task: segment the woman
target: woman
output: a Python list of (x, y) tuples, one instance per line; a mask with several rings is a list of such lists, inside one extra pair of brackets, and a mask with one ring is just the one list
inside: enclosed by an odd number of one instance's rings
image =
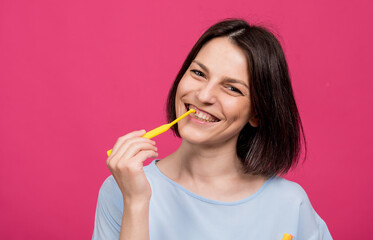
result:
[(150, 239), (154, 240), (215, 239), (282, 239), (284, 232), (293, 235), (295, 239), (332, 239), (325, 223), (313, 209), (305, 192), (299, 185), (277, 176), (285, 173), (297, 163), (300, 153), (301, 138), (303, 130), (293, 95), (286, 62), (281, 46), (275, 37), (264, 28), (250, 25), (243, 20), (233, 19), (215, 24), (204, 33), (190, 52), (177, 76), (168, 96), (168, 121), (173, 120), (191, 108), (196, 110), (196, 114), (191, 114), (173, 127), (174, 134), (183, 139), (180, 147), (172, 154), (143, 168), (143, 160), (158, 156), (154, 141), (142, 137), (144, 130), (132, 132), (118, 139), (107, 162), (112, 175), (103, 183), (99, 194), (93, 239)]

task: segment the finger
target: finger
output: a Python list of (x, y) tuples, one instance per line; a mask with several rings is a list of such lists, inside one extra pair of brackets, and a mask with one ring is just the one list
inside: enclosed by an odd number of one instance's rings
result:
[[(129, 163), (125, 163), (128, 164), (130, 164), (138, 171), (142, 170), (143, 166), (143, 162), (149, 158), (154, 158), (158, 157), (158, 153), (156, 151), (150, 150), (139, 151), (133, 158), (131, 158)], [(118, 167), (121, 167), (119, 166), (123, 163), (118, 163)]]
[(115, 156), (107, 161), (107, 165), (115, 166), (119, 161), (123, 162), (124, 161), (125, 162), (130, 158), (134, 156), (137, 153), (142, 150), (150, 149), (153, 150), (158, 150), (155, 146), (155, 141), (144, 138), (138, 137), (137, 138), (133, 138), (126, 141), (123, 144), (117, 152)]
[(142, 151), (137, 154), (136, 155), (133, 159), (136, 161), (137, 159), (137, 161), (141, 161), (141, 163), (148, 159), (149, 158), (153, 157), (154, 158), (158, 157), (158, 153), (156, 151), (150, 150), (144, 150), (146, 151)]
[(134, 137), (138, 137), (142, 136), (147, 132), (144, 130), (137, 130), (139, 131), (134, 131), (127, 134), (118, 138), (117, 141), (114, 146), (113, 146), (111, 155), (115, 154), (118, 149), (119, 149), (123, 142)]
[[(144, 135), (146, 131), (144, 130), (137, 130), (139, 131), (134, 131), (125, 135), (121, 137), (119, 137), (117, 141), (113, 147), (111, 154), (108, 157), (106, 161), (107, 166), (111, 160), (111, 159), (115, 158), (117, 154), (124, 142), (125, 142), (129, 139), (136, 137), (139, 137)], [(119, 154), (122, 155), (122, 152)]]
[(118, 155), (118, 157), (114, 159), (109, 163), (113, 166), (114, 166), (120, 162), (125, 164), (129, 162), (135, 155), (142, 151), (149, 150), (157, 151), (157, 148), (152, 144), (145, 142), (133, 142), (128, 148), (128, 150), (124, 152), (122, 156)]
[(134, 142), (129, 146), (128, 151), (124, 152), (123, 157), (122, 155), (121, 159), (126, 160), (133, 158), (136, 155), (141, 151), (151, 150), (156, 152), (158, 150), (157, 147), (152, 144), (145, 142), (139, 142), (141, 143)]
[(134, 144), (143, 143), (148, 143), (154, 146), (155, 145), (155, 141), (146, 138), (140, 137), (132, 137), (132, 138), (125, 140), (122, 144), (118, 149), (113, 157), (110, 159), (108, 159), (108, 162), (112, 161), (111, 159), (117, 159), (122, 158), (123, 154)]

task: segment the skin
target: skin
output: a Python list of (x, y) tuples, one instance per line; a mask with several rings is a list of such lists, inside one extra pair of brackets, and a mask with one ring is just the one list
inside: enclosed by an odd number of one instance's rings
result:
[[(204, 197), (227, 202), (240, 200), (256, 192), (265, 183), (265, 177), (244, 174), (241, 169), (241, 163), (236, 153), (236, 143), (240, 131), (248, 122), (254, 127), (259, 124), (250, 104), (249, 85), (248, 64), (244, 54), (240, 48), (230, 42), (227, 37), (213, 39), (204, 45), (182, 78), (177, 90), (175, 103), (177, 117), (186, 112), (185, 103), (189, 103), (219, 118), (219, 122), (209, 125), (197, 123), (190, 118), (185, 118), (178, 123), (179, 132), (183, 140), (177, 151), (159, 161), (157, 165), (161, 172), (181, 185), (193, 192)], [(129, 133), (119, 138), (115, 144), (112, 152), (107, 161), (107, 165), (118, 185), (123, 195), (123, 213), (120, 236), (120, 240), (134, 239), (149, 240), (149, 204), (152, 193), (150, 185), (143, 170), (143, 162), (150, 157), (158, 157), (155, 141), (143, 138), (144, 130)], [(238, 81), (234, 83), (227, 79), (234, 79)]]
[[(196, 123), (189, 118), (184, 119), (178, 123), (179, 132), (182, 139), (182, 143), (176, 152), (161, 160), (157, 164), (158, 168), (168, 177), (195, 193), (215, 200), (230, 201), (239, 200), (256, 192), (266, 181), (265, 177), (242, 174), (241, 163), (236, 153), (236, 144), (239, 133), (248, 122), (255, 127), (259, 124), (250, 102), (248, 64), (244, 52), (226, 37), (214, 38), (204, 45), (182, 78), (177, 89), (175, 104), (177, 117), (186, 112), (185, 103), (190, 103), (220, 119), (220, 121), (211, 125), (204, 125)], [(228, 79), (234, 79), (239, 81), (234, 83)]]
[(119, 240), (149, 240), (149, 206), (151, 194), (152, 194), (150, 185), (143, 170), (143, 162), (148, 158), (158, 156), (154, 141), (141, 137), (145, 132), (145, 130), (139, 130), (127, 134), (119, 138), (118, 139), (114, 146), (111, 154), (107, 160), (107, 165), (118, 185), (123, 195), (123, 213)]

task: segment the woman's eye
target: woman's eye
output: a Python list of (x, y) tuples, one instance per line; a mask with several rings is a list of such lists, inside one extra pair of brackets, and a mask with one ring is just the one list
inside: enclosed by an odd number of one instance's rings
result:
[(195, 75), (203, 77), (206, 75), (202, 74), (204, 73), (198, 70), (191, 70), (191, 73), (192, 71)]
[(238, 89), (232, 86), (228, 86), (228, 90), (229, 89), (234, 92), (236, 92), (242, 94), (242, 92)]

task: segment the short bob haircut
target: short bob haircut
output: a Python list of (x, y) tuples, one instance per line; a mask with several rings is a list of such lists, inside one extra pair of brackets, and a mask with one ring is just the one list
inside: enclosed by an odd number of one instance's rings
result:
[[(249, 123), (244, 126), (239, 135), (236, 148), (238, 157), (242, 160), (243, 169), (246, 174), (261, 175), (269, 178), (279, 174), (284, 174), (297, 165), (301, 150), (302, 136), (306, 155), (306, 142), (302, 124), (293, 94), (286, 59), (280, 43), (272, 33), (263, 27), (250, 25), (243, 19), (226, 19), (210, 27), (198, 40), (191, 50), (178, 73), (169, 93), (167, 101), (167, 120), (170, 122), (176, 118), (175, 103), (175, 97), (179, 82), (202, 47), (213, 38), (222, 37), (228, 37), (232, 43), (241, 48), (247, 57), (249, 78), (250, 94), (253, 109), (258, 116), (258, 127), (252, 127)], [(175, 135), (180, 137), (176, 123), (172, 128)]]

